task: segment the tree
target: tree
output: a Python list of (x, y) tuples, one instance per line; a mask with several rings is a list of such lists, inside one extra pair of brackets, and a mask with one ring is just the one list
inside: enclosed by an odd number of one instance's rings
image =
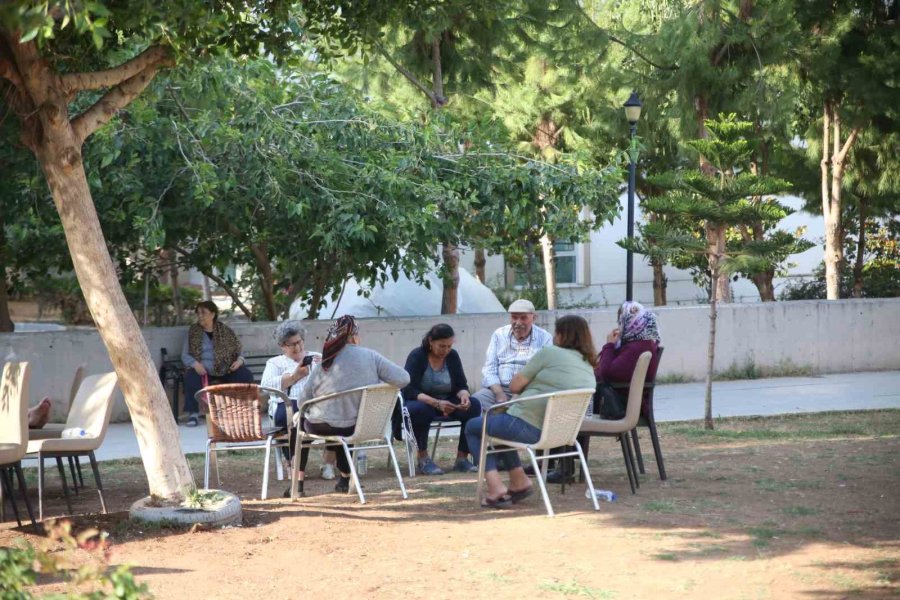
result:
[(747, 226), (755, 222), (775, 223), (789, 214), (789, 210), (767, 195), (786, 192), (790, 186), (786, 181), (753, 173), (745, 167), (753, 154), (750, 139), (754, 125), (730, 115), (704, 122), (709, 137), (688, 142), (687, 146), (703, 156), (714, 171), (707, 168), (667, 173), (651, 179), (654, 184), (670, 191), (666, 196), (645, 200), (647, 207), (655, 213), (701, 223), (705, 231), (704, 238), (695, 237), (691, 231), (670, 227), (671, 223), (662, 220), (646, 224), (643, 238), (619, 241), (619, 245), (639, 253), (667, 258), (680, 255), (701, 255), (707, 260), (710, 277), (710, 322), (705, 401), (705, 427), (712, 430), (712, 380), (714, 369), (718, 281), (721, 276), (740, 271), (753, 271), (789, 250), (794, 240), (778, 236), (763, 241), (739, 240), (735, 244), (726, 245), (726, 232), (729, 227)]
[(227, 50), (258, 49), (261, 43), (269, 52), (283, 52), (290, 38), (283, 24), (289, 16), (286, 3), (222, 1), (209, 9), (187, 0), (163, 6), (64, 2), (16, 2), (0, 4), (0, 83), (4, 105), (18, 118), (22, 141), (37, 158), (54, 199), (81, 288), (114, 367), (133, 420), (151, 493), (164, 497), (180, 497), (194, 482), (179, 444), (176, 426), (148, 349), (122, 291), (105, 242), (84, 169), (81, 148), (88, 137), (110, 121), (148, 86), (159, 70), (172, 65), (179, 53), (204, 54)]

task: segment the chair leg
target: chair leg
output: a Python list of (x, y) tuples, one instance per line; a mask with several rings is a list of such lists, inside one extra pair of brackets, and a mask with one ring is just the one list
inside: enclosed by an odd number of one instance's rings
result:
[(636, 493), (635, 480), (636, 478), (632, 471), (633, 466), (631, 461), (626, 434), (619, 434), (619, 439), (622, 451), (631, 490), (634, 495)]
[(662, 453), (655, 421), (654, 419), (649, 419), (649, 425), (652, 445), (653, 445), (655, 457), (659, 471), (660, 479), (664, 481), (667, 479)]
[(302, 427), (298, 427), (297, 432), (294, 451), (291, 463), (291, 490), (290, 497), (292, 502), (296, 500), (298, 489), (298, 482), (299, 478), (298, 473), (302, 444), (305, 437)]
[(642, 451), (640, 445), (637, 426), (632, 430), (631, 434), (634, 450), (638, 465), (640, 474), (645, 474), (645, 469), (643, 460), (642, 455)]
[(39, 452), (38, 459), (38, 472), (39, 470), (38, 479), (39, 511), (38, 520), (43, 522), (43, 501), (44, 473), (44, 460)]
[(62, 457), (56, 457), (56, 461), (62, 484), (65, 499), (68, 511), (71, 515), (74, 512), (72, 507), (70, 495), (66, 479), (65, 470), (62, 461)]
[(72, 478), (73, 484), (73, 489), (77, 495), (79, 492), (79, 488), (78, 481), (76, 473), (74, 461), (76, 457), (70, 456), (68, 458), (68, 462), (70, 474)]
[(435, 437), (432, 449), (431, 455), (431, 459), (433, 462), (436, 455), (436, 451), (442, 427), (442, 423), (438, 423), (437, 425)]
[[(555, 516), (547, 491), (545, 480), (546, 473), (542, 476), (536, 476), (543, 499), (549, 517)], [(538, 473), (538, 461), (532, 449), (526, 447), (526, 450), (531, 460), (535, 473)], [(545, 468), (547, 461), (543, 460)]]
[(341, 439), (341, 443), (350, 467), (352, 484), (355, 487), (361, 504), (365, 504), (365, 498), (359, 481), (357, 472), (356, 470), (354, 457), (350, 450), (348, 445)]
[(395, 473), (404, 499), (409, 498), (404, 484), (396, 455), (392, 444), (390, 434), (385, 437), (390, 458), (393, 463)]
[(28, 514), (33, 526), (37, 527), (36, 524), (33, 513), (27, 493), (27, 487), (23, 471), (20, 462), (14, 466), (19, 483), (19, 484)]
[(74, 460), (78, 475), (79, 485), (84, 489), (84, 480), (81, 466), (79, 457), (75, 455)]
[(9, 474), (9, 469), (4, 465), (0, 470), (0, 484), (4, 490), (4, 494), (8, 499), (10, 503), (18, 526), (21, 527), (22, 525), (17, 505), (14, 498)]
[(478, 470), (476, 490), (476, 503), (480, 508), (482, 500), (482, 495), (484, 486), (485, 468), (485, 462), (487, 454), (487, 436), (486, 431), (487, 417), (482, 417), (482, 429), (481, 442), (478, 457)]
[[(285, 479), (284, 472), (284, 468), (283, 461), (281, 456), (277, 456), (275, 461), (276, 467), (276, 480), (281, 481)], [(289, 441), (288, 444), (289, 447)]]
[[(0, 480), (0, 522), (5, 521), (5, 507), (7, 492), (6, 494), (5, 488), (2, 484), (2, 480)], [(0, 477), (2, 477), (2, 473), (5, 467), (0, 467)]]
[(93, 451), (90, 451), (89, 457), (99, 497), (101, 508), (103, 514), (107, 513), (103, 491), (98, 465)]
[(208, 440), (206, 447), (205, 457), (204, 472), (204, 489), (209, 489), (210, 462), (210, 458), (213, 444), (212, 440)]
[(586, 457), (578, 440), (576, 438), (575, 447), (578, 453), (579, 460), (581, 461), (581, 473), (583, 478), (586, 482), (595, 510), (599, 511), (600, 509), (588, 467)]
[(261, 494), (261, 500), (267, 500), (267, 492), (269, 471), (271, 454), (271, 436), (266, 440), (264, 463), (264, 469)]

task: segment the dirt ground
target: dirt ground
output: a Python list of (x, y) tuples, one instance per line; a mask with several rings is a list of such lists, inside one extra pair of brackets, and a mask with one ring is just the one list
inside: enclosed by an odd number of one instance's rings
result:
[[(123, 511), (145, 493), (145, 481), (137, 460), (101, 465), (111, 514), (76, 517), (77, 527), (98, 526), (112, 534), (112, 564), (130, 564), (139, 580), (147, 583), (156, 598), (259, 598), (355, 596), (369, 598), (663, 598), (897, 598), (900, 594), (900, 410), (719, 421), (715, 432), (705, 432), (698, 423), (665, 424), (660, 432), (669, 480), (660, 482), (646, 431), (642, 436), (647, 464), (637, 495), (630, 494), (617, 442), (595, 437), (590, 451), (594, 484), (617, 492), (618, 500), (593, 511), (582, 486), (550, 486), (556, 518), (547, 518), (539, 494), (510, 510), (484, 510), (474, 506), (474, 474), (408, 478), (409, 500), (403, 500), (382, 458), (371, 455), (364, 483), (368, 504), (359, 506), (356, 497), (328, 494), (332, 484), (315, 478), (307, 484), (307, 497), (295, 503), (280, 498), (285, 483), (272, 480), (270, 493), (277, 498), (259, 501), (261, 453), (230, 454), (221, 458), (222, 488), (238, 493), (243, 500), (244, 526), (198, 531), (143, 526), (128, 522)], [(7, 522), (0, 527), (0, 546), (24, 538), (38, 545), (47, 543), (43, 537)], [(49, 515), (64, 514), (58, 480), (50, 477), (47, 482)], [(76, 513), (98, 510), (99, 504), (89, 481), (76, 500)], [(454, 444), (442, 441), (438, 464), (449, 465)], [(59, 583), (43, 582), (34, 592), (60, 591)], [(202, 457), (190, 457), (196, 477), (202, 478)]]

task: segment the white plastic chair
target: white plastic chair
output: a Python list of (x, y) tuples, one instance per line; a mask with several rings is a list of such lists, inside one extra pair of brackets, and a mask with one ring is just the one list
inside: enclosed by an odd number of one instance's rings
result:
[[(576, 440), (583, 419), (594, 392), (593, 388), (576, 389), (518, 398), (490, 406), (483, 419), (476, 499), (480, 506), (483, 499), (483, 493), (486, 455), (506, 451), (511, 448), (524, 450), (528, 453), (536, 474), (541, 473), (536, 478), (549, 516), (555, 516), (548, 496), (545, 481), (547, 470), (547, 460), (578, 455), (595, 510), (599, 510), (599, 505), (594, 494), (594, 488), (580, 444)], [(486, 435), (487, 422), (492, 413), (518, 403), (535, 401), (546, 398), (547, 404), (540, 439), (533, 444), (512, 441)], [(574, 445), (575, 450), (555, 453), (549, 452), (554, 448)], [(539, 450), (547, 451), (540, 457), (534, 453)], [(538, 461), (544, 461), (543, 470), (539, 470)]]
[(645, 351), (639, 357), (632, 375), (626, 407), (626, 415), (620, 420), (607, 420), (594, 416), (585, 417), (582, 421), (580, 435), (599, 436), (617, 437), (620, 443), (632, 493), (635, 493), (639, 483), (629, 440), (629, 433), (636, 428), (639, 420), (646, 374), (652, 357), (651, 352)]
[(0, 382), (0, 520), (4, 520), (4, 494), (8, 495), (18, 526), (22, 525), (13, 490), (12, 471), (16, 474), (21, 492), (33, 526), (35, 522), (27, 492), (26, 484), (21, 467), (21, 461), (26, 452), (28, 441), (28, 426), (27, 419), (30, 366), (28, 362), (9, 362), (4, 365)]
[[(309, 445), (321, 442), (328, 446), (341, 446), (349, 463), (352, 483), (356, 490), (361, 504), (366, 502), (359, 480), (354, 459), (355, 450), (363, 448), (367, 451), (374, 449), (386, 448), (390, 455), (403, 498), (408, 498), (395, 452), (391, 440), (390, 425), (392, 413), (397, 401), (398, 387), (387, 384), (376, 384), (342, 391), (308, 400), (302, 403), (294, 415), (294, 426), (298, 428), (296, 444), (292, 467), (291, 500), (295, 500), (297, 496), (297, 471), (302, 445), (308, 439), (313, 441)], [(319, 435), (305, 432), (301, 425), (301, 419), (312, 405), (352, 393), (361, 393), (357, 422), (352, 435), (346, 437), (335, 435)]]
[(89, 457), (101, 505), (101, 510), (105, 515), (106, 509), (101, 480), (94, 452), (102, 443), (107, 431), (113, 406), (113, 394), (117, 384), (117, 376), (114, 372), (88, 376), (82, 381), (68, 415), (65, 430), (83, 431), (83, 436), (66, 438), (32, 439), (28, 442), (26, 458), (38, 459), (38, 472), (39, 519), (43, 520), (44, 458), (56, 458), (68, 509), (72, 512), (71, 502), (61, 458), (75, 456), (85, 456)]

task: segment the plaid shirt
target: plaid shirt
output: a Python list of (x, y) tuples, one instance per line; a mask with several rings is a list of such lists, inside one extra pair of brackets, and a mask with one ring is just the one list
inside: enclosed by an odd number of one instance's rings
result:
[(507, 325), (496, 330), (492, 335), (490, 343), (486, 353), (486, 359), (482, 371), (482, 386), (487, 387), (498, 384), (504, 387), (508, 387), (512, 379), (541, 348), (552, 345), (552, 335), (541, 327), (533, 326), (530, 335), (522, 341), (518, 341), (512, 333), (512, 325)]

